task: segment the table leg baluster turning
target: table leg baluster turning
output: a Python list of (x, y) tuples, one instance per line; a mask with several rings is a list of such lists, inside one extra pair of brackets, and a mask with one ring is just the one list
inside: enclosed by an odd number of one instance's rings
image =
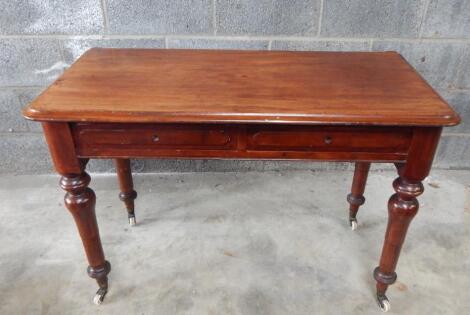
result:
[(373, 275), (377, 283), (376, 287), (377, 291), (376, 295), (378, 304), (383, 311), (388, 311), (390, 308), (390, 304), (385, 294), (388, 287), (396, 281), (397, 275), (395, 271), (398, 261), (401, 249), (404, 242), (408, 228), (412, 220), (417, 213), (419, 206), (418, 201), (416, 197), (422, 194), (424, 190), (422, 182), (429, 174), (442, 129), (416, 128), (411, 144), (406, 163), (396, 163), (399, 177), (394, 180), (393, 185), (395, 192), (388, 201), (388, 223), (379, 266), (374, 270)]
[(111, 269), (110, 263), (106, 261), (102, 247), (97, 223), (95, 213), (95, 194), (92, 189), (87, 186), (91, 181), (89, 174), (84, 171), (78, 174), (63, 174), (60, 183), (61, 188), (66, 191), (64, 201), (67, 208), (72, 215), (74, 219), (84, 246), (85, 251), (89, 264), (87, 272), (90, 277), (96, 279), (99, 288), (94, 298), (94, 304), (101, 304), (108, 290), (108, 280), (107, 276)]
[(133, 183), (131, 165), (129, 159), (115, 159), (116, 170), (118, 177), (121, 192), (120, 190), (119, 196), (120, 200), (124, 202), (127, 210), (129, 222), (130, 226), (135, 226), (136, 222), (134, 206), (134, 201), (137, 197), (137, 192), (133, 188)]
[(356, 218), (359, 207), (365, 203), (365, 197), (363, 196), (371, 163), (369, 162), (355, 162), (355, 168), (354, 175), (352, 184), (351, 193), (347, 196), (347, 200), (350, 204), (349, 215), (349, 220), (351, 228), (353, 231), (357, 229), (357, 218)]

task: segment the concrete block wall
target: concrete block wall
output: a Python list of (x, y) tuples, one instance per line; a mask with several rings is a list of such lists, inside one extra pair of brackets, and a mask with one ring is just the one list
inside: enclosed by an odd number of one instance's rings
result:
[[(222, 49), (372, 51), (398, 50), (451, 105), (461, 114), (463, 121), (460, 126), (446, 129), (434, 165), (440, 168), (470, 168), (470, 53), (470, 1), (466, 0), (224, 0), (143, 0), (136, 1), (118, 0), (36, 0), (14, 1), (0, 0), (0, 173), (44, 173), (53, 172), (39, 124), (25, 121), (20, 115), (20, 110), (68, 67), (86, 50), (91, 47), (199, 48)], [(221, 171), (266, 170), (306, 168), (346, 168), (348, 164), (246, 161), (202, 161), (147, 160), (133, 162), (136, 171), (198, 171), (217, 170)], [(91, 171), (112, 171), (114, 166), (109, 161), (98, 161), (91, 164)]]

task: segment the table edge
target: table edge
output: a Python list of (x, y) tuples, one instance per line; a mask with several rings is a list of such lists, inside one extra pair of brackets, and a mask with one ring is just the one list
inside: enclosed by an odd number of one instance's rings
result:
[[(29, 120), (36, 121), (59, 122), (85, 122), (108, 123), (216, 123), (257, 124), (261, 123), (272, 124), (293, 124), (316, 125), (372, 125), (395, 126), (454, 126), (460, 123), (460, 117), (456, 112), (452, 110), (452, 114), (439, 116), (434, 115), (406, 116), (398, 116), (394, 122), (387, 121), (383, 121), (387, 116), (375, 115), (362, 115), (358, 116), (346, 115), (330, 115), (326, 114), (318, 115), (288, 115), (284, 114), (280, 115), (272, 114), (272, 115), (252, 113), (243, 114), (227, 113), (162, 113), (154, 112), (150, 113), (146, 112), (116, 112), (111, 116), (106, 116), (104, 112), (96, 111), (73, 113), (63, 113), (39, 111), (30, 106), (26, 106), (22, 111), (23, 116)], [(87, 117), (85, 120), (83, 116)]]

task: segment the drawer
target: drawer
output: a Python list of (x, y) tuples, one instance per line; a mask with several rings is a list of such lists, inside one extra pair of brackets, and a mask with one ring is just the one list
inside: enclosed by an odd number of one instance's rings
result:
[(329, 160), (360, 160), (401, 161), (405, 159), (411, 142), (412, 128), (404, 127), (389, 128), (369, 126), (365, 127), (355, 126), (350, 127), (326, 126), (270, 125), (202, 124), (143, 124), (97, 123), (75, 123), (70, 125), (74, 139), (77, 156), (82, 157), (149, 157), (162, 158), (166, 157), (177, 158), (238, 158), (261, 159), (306, 159)]
[(375, 152), (406, 153), (410, 144), (412, 133), (411, 128), (393, 129), (382, 127), (369, 127), (365, 128), (359, 127), (301, 126), (249, 126), (247, 129), (247, 150), (274, 151), (314, 151)]
[(80, 154), (89, 154), (93, 155), (93, 152), (109, 149), (116, 150), (164, 150), (168, 149), (181, 150), (200, 150), (223, 149), (233, 149), (236, 145), (236, 133), (228, 126), (223, 125), (159, 124), (104, 124), (106, 123), (92, 124), (85, 123), (81, 124), (75, 124), (72, 128), (76, 145)]

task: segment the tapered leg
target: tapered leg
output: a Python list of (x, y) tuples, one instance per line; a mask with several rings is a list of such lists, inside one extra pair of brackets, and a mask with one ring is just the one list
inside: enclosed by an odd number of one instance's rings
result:
[(363, 196), (371, 163), (367, 162), (356, 162), (355, 167), (354, 176), (351, 189), (351, 193), (347, 196), (347, 200), (350, 204), (349, 213), (349, 220), (352, 230), (355, 230), (357, 227), (357, 221), (356, 216), (359, 208), (365, 201), (365, 197)]
[(410, 223), (418, 211), (419, 205), (418, 201), (416, 197), (423, 193), (424, 189), (421, 181), (411, 180), (401, 176), (393, 182), (393, 186), (396, 193), (392, 195), (388, 203), (388, 208), (389, 216), (385, 239), (379, 266), (374, 271), (374, 277), (377, 282), (377, 298), (381, 308), (387, 310), (389, 307), (388, 300), (385, 293), (389, 285), (393, 284), (396, 280), (397, 276), (395, 270), (403, 243)]
[(402, 246), (404, 242), (409, 225), (417, 213), (419, 206), (417, 197), (423, 193), (424, 189), (422, 182), (429, 173), (442, 129), (443, 128), (414, 128), (413, 134), (406, 161), (395, 164), (397, 168), (399, 176), (393, 183), (394, 193), (389, 200), (388, 205), (388, 221), (382, 253), (379, 265), (374, 271), (373, 275), (377, 282), (376, 286), (377, 292), (377, 300), (382, 310), (387, 311), (390, 305), (385, 294), (388, 287), (396, 281), (397, 276), (395, 272)]
[(136, 224), (134, 208), (134, 201), (137, 196), (137, 192), (133, 188), (132, 172), (129, 159), (117, 159), (115, 160), (120, 189), (121, 191), (119, 195), (120, 200), (124, 202), (128, 213), (129, 225), (133, 226)]
[(79, 174), (71, 174), (63, 175), (60, 182), (61, 187), (66, 191), (65, 200), (65, 205), (72, 215), (74, 219), (84, 246), (85, 251), (89, 264), (87, 271), (89, 276), (97, 281), (99, 288), (95, 297), (94, 302), (99, 305), (103, 300), (108, 290), (108, 280), (107, 276), (111, 269), (110, 263), (105, 260), (104, 254), (101, 243), (95, 213), (95, 195), (92, 189), (88, 187), (90, 180), (90, 176), (84, 171)]

